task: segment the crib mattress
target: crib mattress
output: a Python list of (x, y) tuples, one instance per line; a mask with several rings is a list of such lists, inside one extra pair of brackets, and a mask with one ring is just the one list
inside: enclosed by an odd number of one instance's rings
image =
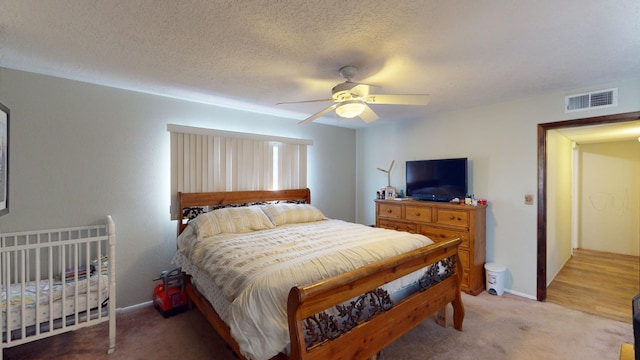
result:
[[(101, 306), (109, 298), (108, 275), (99, 275), (95, 274), (88, 279), (73, 281), (47, 280), (33, 281), (25, 283), (24, 297), (22, 293), (22, 284), (10, 284), (8, 293), (6, 286), (2, 286), (2, 296), (0, 304), (2, 311), (1, 315), (2, 331), (6, 331), (8, 321), (10, 331), (20, 329), (23, 325), (23, 316), (26, 327), (52, 320), (60, 319), (64, 316), (68, 316)], [(87, 284), (89, 284), (89, 291), (87, 294)]]

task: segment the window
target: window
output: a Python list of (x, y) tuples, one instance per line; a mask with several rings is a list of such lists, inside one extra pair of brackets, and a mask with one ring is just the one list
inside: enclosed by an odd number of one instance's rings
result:
[(302, 188), (306, 187), (307, 159), (307, 146), (312, 144), (312, 140), (295, 139), (216, 130), (175, 125), (167, 125), (171, 138), (171, 178), (172, 218), (177, 220), (176, 203), (178, 192), (204, 192), (250, 190), (268, 190)]
[(272, 154), (273, 158), (272, 165), (272, 171), (273, 175), (272, 182), (274, 186), (273, 190), (279, 190), (278, 177), (279, 151), (278, 153), (279, 148), (277, 143), (273, 143)]

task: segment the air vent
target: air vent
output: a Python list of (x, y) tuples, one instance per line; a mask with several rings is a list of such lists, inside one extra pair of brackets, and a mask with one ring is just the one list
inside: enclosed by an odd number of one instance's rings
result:
[(609, 89), (574, 95), (566, 96), (565, 99), (565, 112), (570, 112), (579, 111), (597, 108), (617, 106), (617, 99), (618, 91), (617, 87), (612, 89)]

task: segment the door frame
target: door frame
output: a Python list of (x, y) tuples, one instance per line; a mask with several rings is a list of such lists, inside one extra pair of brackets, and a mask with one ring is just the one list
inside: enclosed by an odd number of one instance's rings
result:
[(546, 199), (547, 191), (546, 185), (547, 181), (547, 172), (546, 147), (547, 131), (556, 129), (594, 125), (640, 120), (640, 112), (629, 112), (625, 113), (569, 120), (538, 124), (537, 129), (538, 156), (537, 163), (538, 167), (537, 190), (538, 201), (537, 212), (537, 301), (543, 301), (546, 299), (547, 236), (547, 203)]

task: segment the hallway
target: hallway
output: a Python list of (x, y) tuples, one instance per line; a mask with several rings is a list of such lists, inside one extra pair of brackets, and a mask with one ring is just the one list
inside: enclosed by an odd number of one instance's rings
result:
[(625, 322), (631, 323), (631, 298), (640, 292), (640, 257), (588, 250), (575, 249), (573, 255), (547, 289), (547, 301), (570, 308)]

